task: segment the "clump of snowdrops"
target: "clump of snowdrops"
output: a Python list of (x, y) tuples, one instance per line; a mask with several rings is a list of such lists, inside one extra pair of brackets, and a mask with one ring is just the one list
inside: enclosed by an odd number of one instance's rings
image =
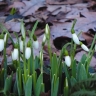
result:
[[(95, 45), (96, 35), (95, 35), (91, 46), (90, 49), (79, 40), (78, 34), (75, 33), (74, 27), (76, 23), (76, 20), (74, 20), (71, 30), (70, 30), (72, 34), (72, 40), (63, 46), (59, 57), (57, 57), (55, 53), (52, 53), (50, 42), (50, 30), (48, 24), (45, 25), (45, 31), (44, 36), (42, 40), (42, 45), (39, 56), (34, 56), (33, 52), (33, 48), (35, 48), (37, 51), (39, 47), (39, 42), (36, 35), (34, 33), (36, 29), (38, 22), (36, 22), (32, 30), (33, 31), (28, 31), (29, 35), (29, 39), (27, 43), (26, 42), (26, 32), (23, 21), (21, 21), (21, 35), (20, 39), (16, 33), (14, 33), (17, 39), (17, 42), (15, 43), (12, 38), (9, 32), (1, 25), (2, 32), (0, 35), (0, 52), (3, 52), (4, 60), (4, 65), (2, 69), (0, 69), (0, 93), (5, 96), (41, 96), (39, 95), (43, 92), (45, 92), (45, 85), (43, 81), (44, 66), (43, 59), (43, 48), (46, 43), (48, 47), (48, 51), (50, 59), (50, 65), (49, 63), (50, 70), (49, 68), (50, 74), (50, 82), (51, 87), (50, 92), (50, 96), (96, 96), (96, 87), (95, 89), (96, 83), (95, 85), (96, 78), (95, 74), (91, 74), (89, 71), (89, 65), (92, 58), (93, 54), (95, 50), (94, 43)], [(7, 63), (6, 48), (8, 39), (11, 39), (14, 48), (11, 55), (12, 55), (12, 64), (15, 70), (15, 72), (11, 72), (11, 74), (8, 74), (7, 65), (8, 67)], [(76, 62), (75, 58), (76, 47), (77, 45), (82, 46), (80, 47), (89, 54), (87, 56), (84, 54), (81, 59), (80, 62)], [(40, 73), (38, 77), (36, 69), (40, 69)], [(67, 46), (70, 45), (71, 45), (71, 47), (70, 51), (67, 50)], [(14, 82), (13, 83), (13, 79), (14, 73), (16, 73)], [(62, 74), (65, 74), (65, 77), (62, 76)], [(5, 35), (3, 34), (6, 33)]]

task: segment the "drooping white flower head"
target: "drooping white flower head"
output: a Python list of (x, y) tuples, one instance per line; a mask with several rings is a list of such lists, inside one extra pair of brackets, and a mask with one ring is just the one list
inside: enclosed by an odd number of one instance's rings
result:
[(65, 63), (69, 68), (71, 64), (71, 59), (69, 55), (68, 56), (68, 52), (65, 48), (64, 52), (65, 58)]
[(75, 44), (79, 45), (80, 43), (78, 36), (77, 37), (76, 33), (73, 33), (72, 36), (73, 40)]
[(40, 48), (39, 47), (39, 43), (35, 34), (33, 36), (33, 47), (36, 49)]
[(3, 51), (4, 47), (4, 40), (2, 39), (0, 39), (0, 52)]
[(26, 47), (25, 52), (25, 58), (28, 59), (30, 58), (31, 54), (31, 48), (30, 47)]
[(88, 52), (89, 51), (88, 47), (81, 42), (80, 43), (80, 44), (83, 50), (87, 51)]
[(27, 44), (27, 46), (25, 50), (25, 58), (28, 59), (30, 58), (31, 54), (31, 44), (30, 39)]
[(18, 60), (19, 52), (17, 48), (14, 48), (14, 49), (11, 55), (12, 55), (12, 60), (15, 61), (13, 60)]
[(71, 63), (71, 59), (70, 56), (65, 56), (65, 62), (68, 67), (70, 67)]
[(39, 43), (37, 39), (36, 41), (33, 41), (33, 47), (36, 49), (40, 48), (39, 47)]

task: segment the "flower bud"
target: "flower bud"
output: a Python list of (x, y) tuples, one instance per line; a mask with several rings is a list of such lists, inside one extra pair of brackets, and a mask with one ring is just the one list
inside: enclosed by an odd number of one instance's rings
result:
[(4, 43), (6, 43), (8, 36), (7, 32), (4, 37)]
[(46, 34), (49, 34), (50, 31), (49, 26), (50, 25), (46, 24), (45, 31)]
[(21, 24), (21, 33), (23, 38), (25, 38), (25, 29), (24, 24), (22, 19)]
[(40, 60), (44, 61), (43, 60), (43, 54), (41, 50), (40, 52)]
[(46, 40), (46, 35), (44, 33), (43, 41), (41, 42), (45, 42)]
[(73, 40), (75, 44), (79, 45), (80, 43), (79, 39), (75, 33), (73, 33), (72, 36)]
[(83, 50), (87, 51), (88, 52), (89, 51), (88, 47), (81, 42), (80, 43), (80, 44)]
[(31, 48), (30, 47), (26, 47), (25, 52), (25, 58), (28, 59), (30, 58), (31, 54)]
[(20, 40), (20, 51), (23, 52), (23, 37), (21, 37)]
[(42, 46), (44, 46), (46, 42), (46, 36), (45, 33), (42, 41)]

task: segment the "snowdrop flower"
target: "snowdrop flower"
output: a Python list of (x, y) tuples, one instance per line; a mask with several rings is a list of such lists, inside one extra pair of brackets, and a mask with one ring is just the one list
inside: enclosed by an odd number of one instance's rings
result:
[(26, 47), (25, 52), (25, 58), (28, 59), (30, 58), (31, 54), (31, 48), (30, 47)]
[(27, 46), (25, 50), (25, 58), (28, 59), (30, 58), (31, 54), (31, 47), (30, 40), (27, 44)]
[(65, 62), (68, 67), (70, 67), (71, 63), (71, 59), (70, 56), (65, 56)]
[(73, 33), (72, 36), (73, 40), (75, 44), (79, 45), (80, 43), (78, 36), (77, 37), (76, 33)]
[(36, 49), (40, 48), (39, 47), (39, 43), (37, 39), (36, 35), (33, 35), (33, 47)]
[(18, 48), (14, 48), (13, 52), (12, 53), (12, 58), (13, 62), (14, 60), (18, 60), (18, 57), (19, 53)]
[(0, 52), (3, 51), (4, 47), (4, 37), (2, 33), (0, 36)]
[(69, 55), (68, 56), (68, 52), (65, 48), (64, 52), (65, 58), (65, 63), (69, 68), (71, 64), (71, 59)]
[(0, 39), (0, 52), (3, 51), (4, 47), (4, 40), (2, 39)]
[(83, 50), (87, 51), (88, 52), (89, 51), (88, 47), (81, 42), (80, 43), (80, 44)]

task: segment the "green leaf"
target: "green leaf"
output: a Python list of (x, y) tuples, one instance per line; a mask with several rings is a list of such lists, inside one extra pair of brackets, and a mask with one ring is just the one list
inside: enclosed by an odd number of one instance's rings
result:
[(41, 92), (45, 92), (45, 87), (44, 83), (41, 83)]
[(12, 81), (12, 76), (11, 75), (7, 77), (5, 81), (4, 90), (4, 94), (7, 95), (7, 93), (10, 93)]
[(39, 96), (40, 94), (41, 89), (41, 85), (43, 82), (43, 73), (41, 73), (38, 78), (36, 84), (35, 92), (35, 96)]
[(35, 64), (35, 70), (40, 68), (39, 61), (39, 59), (36, 55), (34, 62), (35, 62), (34, 66)]
[(70, 96), (96, 96), (96, 92), (94, 91), (82, 90), (78, 90), (80, 91), (77, 91), (71, 94)]
[(72, 75), (75, 79), (76, 77), (76, 60), (74, 60), (72, 64)]
[(13, 89), (13, 93), (17, 94), (18, 92), (17, 86), (17, 82), (16, 79), (14, 85)]
[(65, 74), (68, 80), (69, 83), (70, 80), (70, 75), (67, 68), (66, 64), (64, 62), (63, 66)]
[(72, 75), (70, 80), (71, 82), (71, 86), (73, 86), (78, 82), (76, 80)]
[(38, 22), (37, 20), (33, 27), (31, 34), (31, 38), (32, 38), (35, 31), (37, 27), (38, 23)]
[(57, 96), (59, 85), (59, 76), (54, 83), (54, 95), (52, 96)]
[(52, 79), (51, 86), (51, 96), (57, 96), (59, 84), (59, 77), (57, 78), (56, 74), (54, 74)]
[(82, 64), (85, 64), (87, 58), (86, 54), (83, 54), (83, 55), (80, 61)]
[(4, 88), (4, 69), (3, 67), (0, 71), (0, 89)]
[(32, 80), (33, 84), (32, 82), (34, 93), (35, 94), (36, 83), (37, 79), (37, 74), (35, 70), (34, 73), (32, 75)]
[(23, 91), (22, 86), (22, 78), (21, 69), (19, 67), (16, 72), (16, 76), (17, 86), (19, 96), (22, 94), (22, 89)]
[(32, 96), (32, 76), (28, 76), (28, 77), (25, 88), (25, 96)]
[(68, 96), (69, 90), (68, 81), (66, 76), (64, 86), (64, 96)]
[(51, 67), (51, 79), (55, 73), (57, 77), (58, 73), (58, 60), (56, 54), (53, 54)]
[(85, 68), (83, 64), (79, 63), (78, 65), (77, 74), (77, 80), (80, 81), (88, 79), (87, 78), (87, 74)]

